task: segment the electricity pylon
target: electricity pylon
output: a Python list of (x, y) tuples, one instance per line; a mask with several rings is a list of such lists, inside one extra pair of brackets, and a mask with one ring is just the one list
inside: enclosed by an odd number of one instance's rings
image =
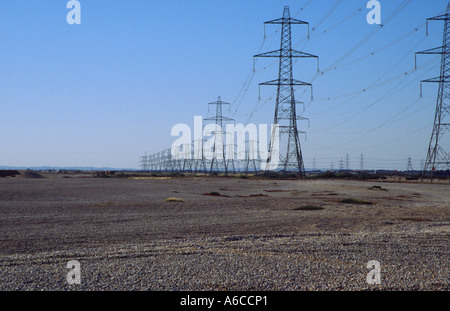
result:
[(436, 171), (441, 170), (446, 170), (450, 169), (450, 145), (448, 145), (450, 138), (450, 106), (449, 104), (450, 94), (450, 25), (449, 21), (450, 1), (445, 14), (427, 19), (427, 21), (444, 21), (443, 46), (415, 53), (417, 54), (441, 54), (441, 67), (440, 76), (438, 77), (422, 81), (421, 82), (426, 82), (439, 83), (439, 87), (436, 107), (434, 124), (430, 141), (426, 160), (423, 173), (424, 176), (429, 174), (432, 180)]
[(413, 170), (412, 162), (412, 158), (410, 157), (409, 156), (407, 164), (407, 168), (406, 171), (408, 172), (412, 172)]
[(140, 167), (142, 171), (147, 171), (148, 169), (148, 160), (149, 156), (148, 158), (146, 151), (145, 154), (145, 155), (141, 157), (140, 162)]
[(224, 134), (227, 134), (223, 129), (223, 122), (230, 122), (235, 120), (230, 118), (223, 116), (223, 105), (229, 105), (231, 104), (222, 101), (220, 95), (216, 102), (209, 103), (209, 105), (216, 105), (216, 113), (215, 117), (210, 118), (206, 118), (205, 121), (215, 121), (215, 125), (216, 125), (214, 133), (214, 141), (212, 159), (211, 158), (210, 174), (213, 172), (214, 166), (218, 174), (220, 171), (220, 164), (221, 164), (226, 176), (228, 172), (227, 167), (226, 156), (226, 152), (224, 144)]
[(246, 161), (245, 174), (248, 174), (250, 166), (253, 166), (253, 170), (256, 176), (258, 172), (257, 164), (256, 166), (256, 161), (258, 161), (257, 156), (257, 141), (253, 140), (249, 140), (248, 143), (248, 148), (246, 156)]
[[(304, 161), (302, 155), (297, 124), (297, 120), (303, 120), (306, 118), (298, 117), (296, 111), (296, 106), (297, 102), (294, 95), (294, 86), (310, 86), (312, 91), (312, 85), (308, 83), (293, 79), (293, 58), (316, 58), (318, 62), (318, 56), (298, 51), (292, 49), (291, 32), (291, 25), (310, 25), (306, 22), (291, 18), (289, 7), (285, 6), (282, 18), (265, 22), (265, 24), (280, 24), (282, 29), (281, 36), (281, 49), (253, 56), (255, 57), (275, 57), (279, 58), (279, 79), (259, 84), (262, 85), (268, 85), (277, 86), (277, 94), (274, 119), (274, 125), (279, 125), (279, 141), (280, 151), (274, 148), (275, 131), (272, 133), (269, 148), (266, 169), (267, 171), (272, 159), (275, 158), (274, 153), (279, 151), (279, 165), (284, 173), (289, 172), (297, 172), (301, 177), (305, 175)], [(284, 138), (287, 134), (287, 140)]]
[(194, 176), (200, 170), (198, 169), (203, 169), (203, 173), (207, 174), (206, 161), (204, 156), (203, 143), (203, 139), (198, 139), (200, 140), (194, 141), (193, 147), (194, 151), (194, 159), (193, 163), (194, 171)]
[(233, 174), (236, 174), (236, 170), (234, 158), (234, 152), (236, 145), (234, 144), (226, 144), (226, 146), (227, 150), (225, 151), (226, 157), (226, 163), (227, 171), (228, 171), (232, 170)]
[(360, 170), (363, 171), (364, 169), (364, 156), (361, 152), (360, 161)]

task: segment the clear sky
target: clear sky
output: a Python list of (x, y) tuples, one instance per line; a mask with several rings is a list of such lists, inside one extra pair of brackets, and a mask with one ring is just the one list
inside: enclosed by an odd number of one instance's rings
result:
[(383, 28), (366, 23), (366, 0), (305, 0), (289, 1), (267, 0), (165, 0), (81, 0), (81, 25), (70, 25), (66, 22), (67, 0), (1, 0), (0, 8), (0, 166), (83, 166), (129, 168), (138, 168), (139, 157), (169, 148), (176, 138), (171, 136), (171, 128), (178, 123), (193, 125), (194, 115), (207, 117), (209, 103), (220, 97), (231, 104), (230, 111), (224, 111), (238, 123), (269, 124), (273, 121), (275, 88), (265, 86), (260, 89), (257, 84), (278, 78), (277, 59), (258, 59), (253, 73), (253, 54), (280, 49), (280, 25), (267, 25), (265, 40), (263, 22), (281, 17), (285, 4), (290, 7), (292, 17), (310, 22), (311, 38), (306, 40), (306, 26), (293, 26), (293, 40), (294, 49), (320, 56), (320, 74), (316, 73), (316, 63), (312, 60), (300, 60), (294, 64), (294, 79), (313, 83), (314, 98), (311, 102), (309, 90), (297, 88), (296, 98), (306, 103), (302, 116), (310, 120), (299, 123), (300, 129), (306, 132), (301, 141), (306, 167), (312, 168), (314, 160), (317, 168), (338, 168), (340, 160), (349, 155), (351, 169), (360, 167), (360, 154), (364, 154), (364, 168), (406, 169), (409, 156), (413, 161), (413, 168), (419, 169), (421, 160), (425, 159), (434, 119), (437, 85), (424, 83), (421, 99), (419, 81), (439, 76), (440, 56), (418, 56), (418, 69), (414, 69), (415, 52), (441, 46), (443, 22), (431, 22), (426, 37), (425, 19), (444, 13), (447, 4), (445, 0), (411, 0), (398, 14), (390, 15), (405, 1), (401, 0), (381, 0)]

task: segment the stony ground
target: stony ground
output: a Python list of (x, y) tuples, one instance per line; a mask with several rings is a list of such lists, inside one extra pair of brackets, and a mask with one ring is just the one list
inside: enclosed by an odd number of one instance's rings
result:
[[(143, 179), (113, 178), (63, 178), (59, 176), (48, 176), (44, 179), (0, 178), (0, 290), (284, 290), (449, 290), (450, 185), (443, 185), (332, 180), (300, 181), (296, 180), (260, 180), (229, 178), (165, 178)], [(69, 285), (66, 280), (69, 270), (66, 263), (76, 259), (81, 265), (81, 285)], [(381, 264), (381, 285), (370, 285), (365, 281), (370, 270), (366, 265), (373, 259)], [(371, 204), (339, 203), (344, 199), (368, 200)], [(177, 197), (179, 202), (163, 202), (170, 197)]]

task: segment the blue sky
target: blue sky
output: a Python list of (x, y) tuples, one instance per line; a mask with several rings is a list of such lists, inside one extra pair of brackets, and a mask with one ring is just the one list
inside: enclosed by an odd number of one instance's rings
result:
[[(307, 29), (303, 26), (293, 26), (293, 48), (320, 56), (320, 75), (316, 74), (316, 63), (312, 60), (301, 60), (294, 64), (294, 78), (313, 83), (314, 101), (310, 99), (309, 90), (298, 88), (296, 98), (306, 103), (304, 115), (310, 122), (299, 122), (299, 128), (308, 134), (302, 136), (302, 149), (307, 167), (312, 167), (314, 158), (319, 168), (338, 167), (338, 162), (349, 154), (351, 168), (358, 168), (361, 152), (366, 168), (406, 169), (408, 157), (413, 158), (413, 167), (418, 169), (427, 152), (434, 116), (437, 85), (424, 84), (421, 99), (419, 81), (439, 75), (440, 56), (418, 56), (418, 69), (414, 71), (414, 52), (441, 46), (443, 22), (431, 22), (426, 36), (425, 19), (444, 13), (448, 1), (413, 0), (369, 40), (363, 41), (377, 26), (366, 23), (366, 0), (237, 1), (233, 0), (157, 1), (81, 0), (81, 25), (69, 25), (66, 21), (66, 0), (1, 0), (0, 5), (0, 149), (0, 166), (86, 166), (128, 168), (138, 168), (139, 157), (169, 148), (176, 138), (171, 136), (171, 128), (179, 123), (193, 124), (194, 115), (207, 117), (209, 103), (220, 97), (231, 104), (230, 111), (225, 111), (239, 123), (269, 124), (273, 121), (275, 87), (257, 87), (259, 83), (278, 78), (278, 67), (275, 59), (258, 59), (253, 73), (253, 54), (279, 49), (280, 39), (279, 25), (267, 25), (265, 40), (263, 22), (281, 17), (285, 5), (289, 5), (292, 16), (310, 23), (311, 38), (306, 40)], [(380, 0), (382, 8), (382, 23), (404, 0)]]

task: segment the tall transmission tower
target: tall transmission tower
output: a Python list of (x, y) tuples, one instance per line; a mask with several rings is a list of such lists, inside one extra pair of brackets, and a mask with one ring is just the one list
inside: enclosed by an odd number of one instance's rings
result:
[(231, 104), (222, 101), (220, 96), (218, 96), (218, 100), (215, 102), (209, 103), (209, 105), (216, 105), (216, 112), (215, 117), (210, 118), (206, 118), (205, 121), (215, 121), (214, 141), (213, 152), (210, 169), (210, 173), (212, 173), (215, 166), (217, 174), (221, 171), (220, 164), (222, 164), (222, 167), (226, 175), (228, 172), (227, 167), (226, 156), (226, 152), (224, 144), (224, 134), (226, 134), (223, 128), (223, 122), (230, 122), (235, 120), (230, 118), (223, 116), (223, 105), (229, 105)]
[(450, 169), (450, 139), (450, 102), (449, 104), (450, 94), (450, 25), (449, 21), (450, 1), (445, 14), (427, 19), (427, 26), (429, 21), (444, 21), (443, 46), (415, 53), (418, 54), (441, 54), (441, 69), (439, 77), (421, 81), (421, 83), (426, 82), (439, 83), (437, 100), (434, 124), (428, 150), (427, 156), (424, 167), (423, 176), (430, 174), (432, 179), (436, 171), (441, 170), (446, 170)]
[[(318, 56), (298, 51), (292, 49), (291, 32), (291, 25), (308, 25), (308, 37), (309, 35), (309, 24), (303, 21), (291, 18), (289, 7), (285, 5), (282, 18), (265, 22), (265, 24), (280, 24), (282, 29), (281, 36), (281, 49), (253, 56), (255, 57), (275, 57), (279, 58), (279, 79), (259, 84), (264, 85), (278, 86), (275, 108), (274, 124), (279, 126), (279, 150), (274, 149), (275, 130), (272, 134), (268, 152), (267, 167), (274, 157), (274, 152), (279, 152), (280, 166), (284, 172), (296, 172), (301, 176), (305, 176), (305, 170), (299, 138), (299, 132), (297, 126), (297, 120), (303, 120), (306, 118), (298, 117), (296, 111), (296, 106), (299, 102), (295, 101), (294, 90), (294, 86), (310, 86), (312, 94), (312, 85), (308, 83), (293, 79), (293, 58), (316, 58), (318, 62)], [(287, 139), (283, 138), (287, 135)]]

